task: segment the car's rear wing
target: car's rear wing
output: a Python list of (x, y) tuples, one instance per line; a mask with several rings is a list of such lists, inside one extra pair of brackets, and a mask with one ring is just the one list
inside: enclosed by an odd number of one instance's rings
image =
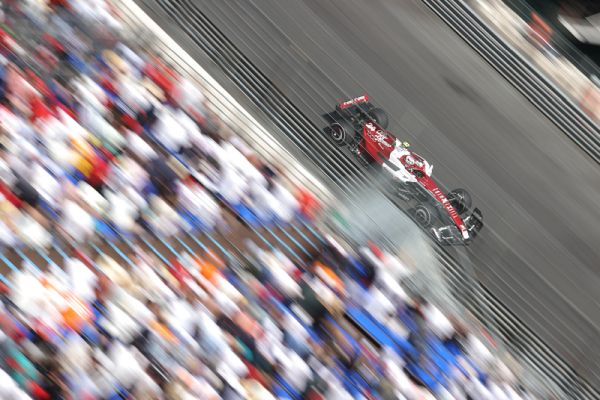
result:
[(348, 100), (338, 104), (337, 108), (340, 110), (344, 110), (354, 105), (356, 105), (362, 103), (366, 103), (370, 100), (367, 94), (364, 94), (364, 95)]

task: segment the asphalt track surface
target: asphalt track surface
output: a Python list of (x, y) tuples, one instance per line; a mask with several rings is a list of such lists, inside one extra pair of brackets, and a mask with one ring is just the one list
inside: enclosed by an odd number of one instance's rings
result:
[[(472, 194), (475, 203), (484, 213), (486, 229), (466, 251), (476, 268), (478, 278), (531, 328), (583, 375), (594, 382), (599, 374), (600, 298), (597, 294), (600, 287), (600, 168), (505, 81), (422, 3), (416, 0), (184, 0), (185, 7), (197, 7), (297, 106), (316, 124), (324, 124), (320, 116), (341, 100), (367, 92), (376, 103), (386, 109), (391, 119), (390, 129), (413, 144), (413, 149), (434, 164), (434, 177), (448, 187), (466, 187)], [(153, 0), (138, 0), (195, 57), (202, 59), (202, 54), (167, 16), (152, 13)]]

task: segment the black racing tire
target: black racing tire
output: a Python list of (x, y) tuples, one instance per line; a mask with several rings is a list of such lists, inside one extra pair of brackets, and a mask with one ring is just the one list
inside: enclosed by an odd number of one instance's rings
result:
[(472, 205), (472, 199), (468, 191), (462, 188), (458, 188), (449, 192), (446, 197), (450, 203), (457, 212), (462, 215), (470, 209)]
[(336, 121), (329, 125), (327, 129), (329, 135), (331, 139), (336, 145), (341, 146), (347, 145), (351, 143), (355, 135), (355, 131), (353, 126), (350, 122), (343, 120), (339, 120), (341, 121)]
[(387, 114), (383, 109), (379, 108), (372, 108), (368, 113), (371, 119), (372, 118), (382, 129), (387, 129), (389, 125), (389, 119)]
[(424, 228), (430, 228), (434, 223), (437, 218), (438, 213), (435, 207), (430, 204), (426, 203), (418, 203), (413, 209), (412, 207), (411, 213), (413, 218), (417, 224)]

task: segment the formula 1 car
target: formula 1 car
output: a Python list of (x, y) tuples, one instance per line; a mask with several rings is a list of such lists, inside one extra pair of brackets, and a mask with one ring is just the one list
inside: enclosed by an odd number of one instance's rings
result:
[(455, 189), (445, 194), (431, 177), (433, 166), (420, 156), (409, 149), (409, 144), (398, 140), (393, 134), (386, 130), (388, 123), (388, 117), (384, 110), (373, 106), (366, 95), (358, 97), (338, 104), (334, 111), (323, 115), (328, 124), (324, 131), (336, 145), (349, 147), (362, 165), (369, 166), (373, 165), (381, 167), (391, 179), (395, 193), (399, 197), (413, 205), (409, 212), (414, 220), (424, 228), (429, 229), (436, 240), (441, 244), (454, 245), (468, 245), (483, 227), (482, 212), (477, 208), (470, 210), (472, 203), (469, 193), (464, 189)]

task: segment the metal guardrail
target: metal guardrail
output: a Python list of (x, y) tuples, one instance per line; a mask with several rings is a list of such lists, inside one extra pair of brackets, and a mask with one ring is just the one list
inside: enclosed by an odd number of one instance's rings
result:
[(500, 36), (484, 23), (482, 19), (462, 0), (423, 0), (423, 2), (443, 20), (509, 82), (516, 88), (533, 104), (596, 162), (600, 164), (600, 127), (552, 81), (541, 73), (515, 49), (509, 44), (502, 40)]
[[(504, 41), (462, 0), (422, 0), (432, 10), (472, 47), (494, 68), (579, 146), (597, 162), (600, 163), (600, 128), (565, 94), (548, 78), (543, 75), (513, 47)], [(505, 343), (543, 374), (564, 390), (566, 394), (575, 399), (600, 399), (600, 392), (589, 384), (563, 360), (526, 327), (487, 290), (482, 296), (492, 309), (498, 311), (495, 315), (498, 324), (505, 332), (504, 336), (512, 338)]]
[[(193, 1), (181, 0), (136, 0), (153, 18), (159, 16), (175, 22), (194, 44), (200, 48), (237, 86), (261, 111), (265, 113), (307, 159), (316, 164), (328, 182), (334, 183), (341, 195), (352, 197), (357, 188), (363, 188), (373, 179), (368, 172), (357, 168), (348, 158), (332, 148), (318, 127), (281, 93), (267, 77), (250, 62), (216, 27), (200, 10), (193, 6)], [(565, 364), (558, 358), (499, 301), (475, 280), (468, 266), (462, 265), (442, 248), (436, 248), (436, 252), (454, 296), (486, 326), (511, 352), (543, 378), (549, 377), (556, 389), (551, 391), (560, 393), (559, 397), (581, 398), (583, 392), (575, 374), (565, 366), (559, 377), (547, 373), (547, 366), (554, 365), (562, 368)], [(543, 385), (550, 384), (545, 378)]]

